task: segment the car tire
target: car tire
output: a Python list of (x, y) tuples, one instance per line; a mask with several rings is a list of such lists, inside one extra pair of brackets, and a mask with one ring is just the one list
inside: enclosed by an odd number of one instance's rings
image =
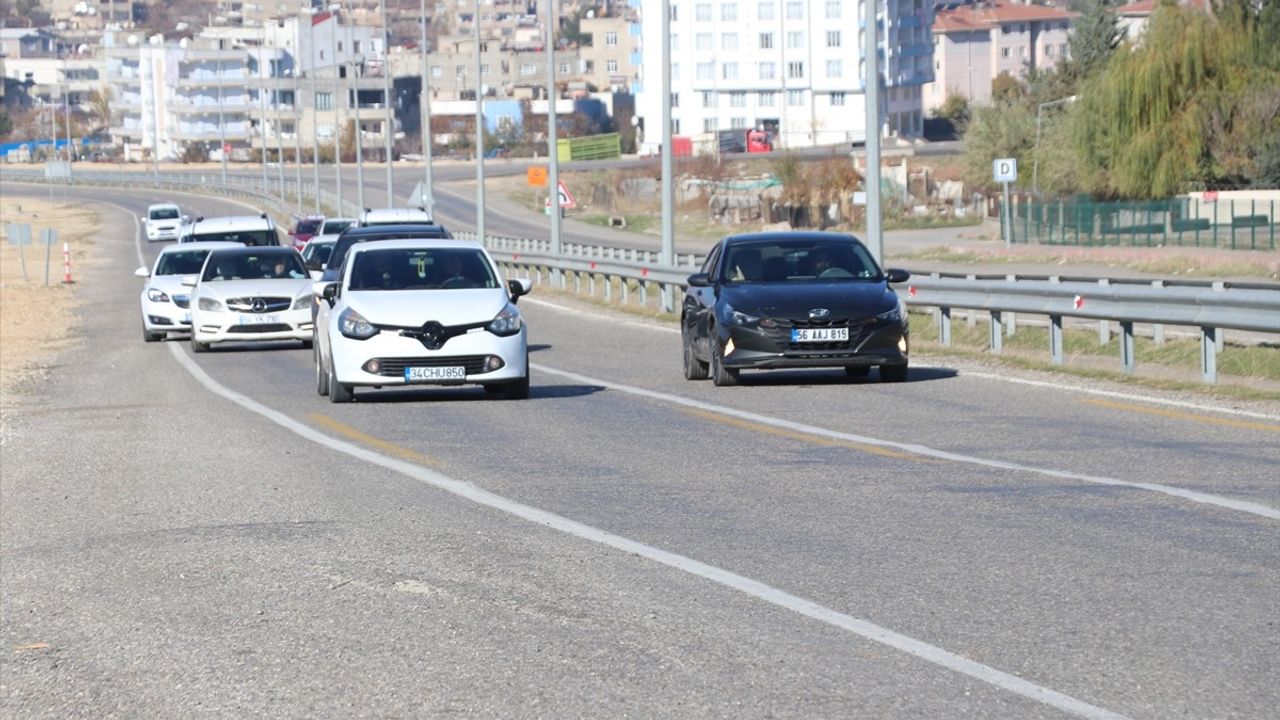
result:
[(720, 387), (731, 386), (739, 385), (739, 370), (724, 367), (723, 362), (722, 350), (719, 345), (718, 341), (712, 338), (713, 346), (712, 358), (710, 366), (713, 384)]
[(332, 403), (349, 403), (354, 401), (354, 391), (352, 386), (340, 383), (336, 377), (332, 364), (329, 364), (327, 373), (328, 381), (328, 397)]
[(879, 366), (880, 381), (884, 382), (897, 383), (906, 381), (908, 373), (908, 363), (905, 362), (899, 365), (883, 365)]
[(502, 386), (502, 396), (508, 400), (523, 400), (528, 399), (530, 392), (530, 378), (527, 372), (524, 377), (513, 382), (507, 383)]
[(153, 333), (147, 330), (144, 325), (142, 333), (144, 342), (149, 343), (160, 341), (164, 337), (164, 333)]
[(210, 348), (210, 344), (197, 341), (194, 334), (193, 334), (190, 342), (192, 353), (203, 353), (208, 352)]
[(303, 349), (312, 349), (314, 341), (312, 340), (301, 340)]
[(318, 395), (323, 397), (329, 395), (330, 388), (329, 383), (329, 375), (322, 361), (318, 348), (313, 348), (316, 382), (316, 388)]
[(854, 378), (864, 378), (868, 376), (871, 368), (868, 366), (845, 366), (844, 370), (847, 377)]
[(682, 368), (685, 379), (691, 381), (708, 379), (709, 375), (709, 369), (708, 364), (698, 360), (695, 354), (687, 329), (682, 334)]

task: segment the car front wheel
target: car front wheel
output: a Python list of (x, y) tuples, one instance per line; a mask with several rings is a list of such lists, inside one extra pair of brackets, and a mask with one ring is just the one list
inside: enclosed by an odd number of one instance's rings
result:
[(734, 386), (739, 384), (739, 370), (726, 368), (723, 363), (723, 352), (717, 340), (712, 338), (713, 348), (711, 366), (711, 374), (714, 386)]
[(340, 383), (337, 378), (332, 363), (330, 363), (328, 369), (327, 377), (328, 381), (329, 398), (332, 403), (349, 403), (354, 401), (354, 392), (352, 386)]
[(329, 376), (325, 368), (318, 348), (313, 348), (316, 382), (316, 389), (319, 396), (326, 396), (329, 394)]
[(210, 345), (208, 343), (204, 343), (197, 341), (194, 334), (191, 336), (191, 348), (193, 353), (202, 353), (206, 352), (210, 349)]
[(686, 328), (682, 335), (682, 368), (685, 379), (690, 381), (707, 379), (709, 375), (708, 364), (701, 361), (697, 358), (692, 345), (692, 341)]
[(142, 333), (144, 342), (150, 343), (160, 341), (163, 337), (163, 333), (153, 333), (146, 330), (144, 325)]

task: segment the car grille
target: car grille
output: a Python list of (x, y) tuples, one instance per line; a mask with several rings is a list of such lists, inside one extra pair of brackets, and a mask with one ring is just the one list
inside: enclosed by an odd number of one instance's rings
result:
[(173, 295), (172, 299), (175, 305), (179, 308), (186, 309), (190, 307), (190, 295)]
[(484, 366), (488, 356), (480, 355), (471, 356), (435, 357), (414, 357), (376, 358), (380, 364), (378, 375), (388, 377), (403, 377), (406, 367), (446, 367), (463, 366), (467, 375), (479, 374), (484, 372)]
[(286, 332), (292, 330), (291, 326), (287, 324), (258, 324), (254, 325), (233, 325), (226, 330), (230, 334), (254, 334), (280, 332)]
[[(776, 319), (777, 328), (767, 333), (784, 351), (805, 353), (812, 352), (852, 351), (861, 345), (876, 327), (876, 321), (873, 317), (854, 320), (846, 318), (834, 318), (818, 321), (807, 319)], [(792, 328), (812, 328), (843, 327), (849, 327), (849, 340), (823, 343), (818, 342), (794, 343), (790, 341)]]
[[(226, 305), (230, 309), (242, 312), (258, 312), (263, 313), (280, 311), (289, 309), (292, 304), (292, 299), (285, 297), (239, 297), (228, 299)], [(262, 300), (265, 306), (260, 310), (254, 310), (253, 305), (256, 300)]]

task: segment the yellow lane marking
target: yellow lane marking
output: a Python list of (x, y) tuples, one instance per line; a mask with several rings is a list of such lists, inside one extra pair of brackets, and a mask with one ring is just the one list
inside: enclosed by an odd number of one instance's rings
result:
[(48, 643), (37, 642), (35, 643), (31, 643), (16, 645), (13, 649), (15, 653), (18, 653), (26, 651), (46, 649), (50, 647)]
[(844, 448), (890, 458), (927, 463), (939, 463), (943, 461), (910, 453), (874, 445), (830, 438), (808, 433), (781, 428), (703, 410), (685, 408), (682, 412), (695, 417), (730, 426), (780, 437), (823, 446)]
[(1180, 411), (1099, 399), (1081, 399), (1084, 403), (1105, 408), (1146, 414), (1170, 418), (1238, 428), (1280, 433), (1280, 425), (1203, 415)]
[(441, 467), (442, 463), (438, 460), (405, 447), (375, 437), (320, 413), (312, 413), (308, 417), (314, 423), (342, 435), (347, 438), (396, 456), (402, 459), (428, 466)]

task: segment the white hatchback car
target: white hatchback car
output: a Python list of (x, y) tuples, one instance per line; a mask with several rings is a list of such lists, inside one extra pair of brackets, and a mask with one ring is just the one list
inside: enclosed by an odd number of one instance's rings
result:
[(379, 387), (418, 384), (452, 385), (481, 384), (488, 394), (514, 399), (529, 397), (527, 327), (514, 303), (532, 289), (529, 279), (503, 281), (496, 263), (480, 244), (450, 240), (418, 239), (378, 241), (354, 245), (344, 261), (340, 281), (324, 285), (323, 301), (331, 306), (316, 329), (315, 360), (318, 393), (336, 403), (353, 401), (355, 386)]
[(191, 318), (189, 289), (183, 285), (183, 278), (193, 278), (200, 273), (205, 259), (209, 252), (215, 249), (231, 249), (244, 247), (238, 243), (224, 242), (209, 242), (196, 244), (167, 246), (158, 255), (151, 269), (140, 267), (134, 272), (136, 276), (148, 279), (140, 295), (144, 342), (153, 342), (163, 339), (168, 332), (189, 332)]
[(181, 209), (177, 204), (168, 203), (149, 205), (146, 215), (140, 218), (143, 224), (148, 242), (178, 240), (179, 230), (185, 219), (182, 214)]
[(192, 352), (206, 352), (211, 344), (232, 341), (289, 340), (301, 341), (304, 347), (311, 347), (313, 335), (310, 305), (312, 301), (311, 280), (297, 251), (290, 247), (275, 246), (222, 249), (209, 252), (198, 278), (183, 283), (191, 285)]

